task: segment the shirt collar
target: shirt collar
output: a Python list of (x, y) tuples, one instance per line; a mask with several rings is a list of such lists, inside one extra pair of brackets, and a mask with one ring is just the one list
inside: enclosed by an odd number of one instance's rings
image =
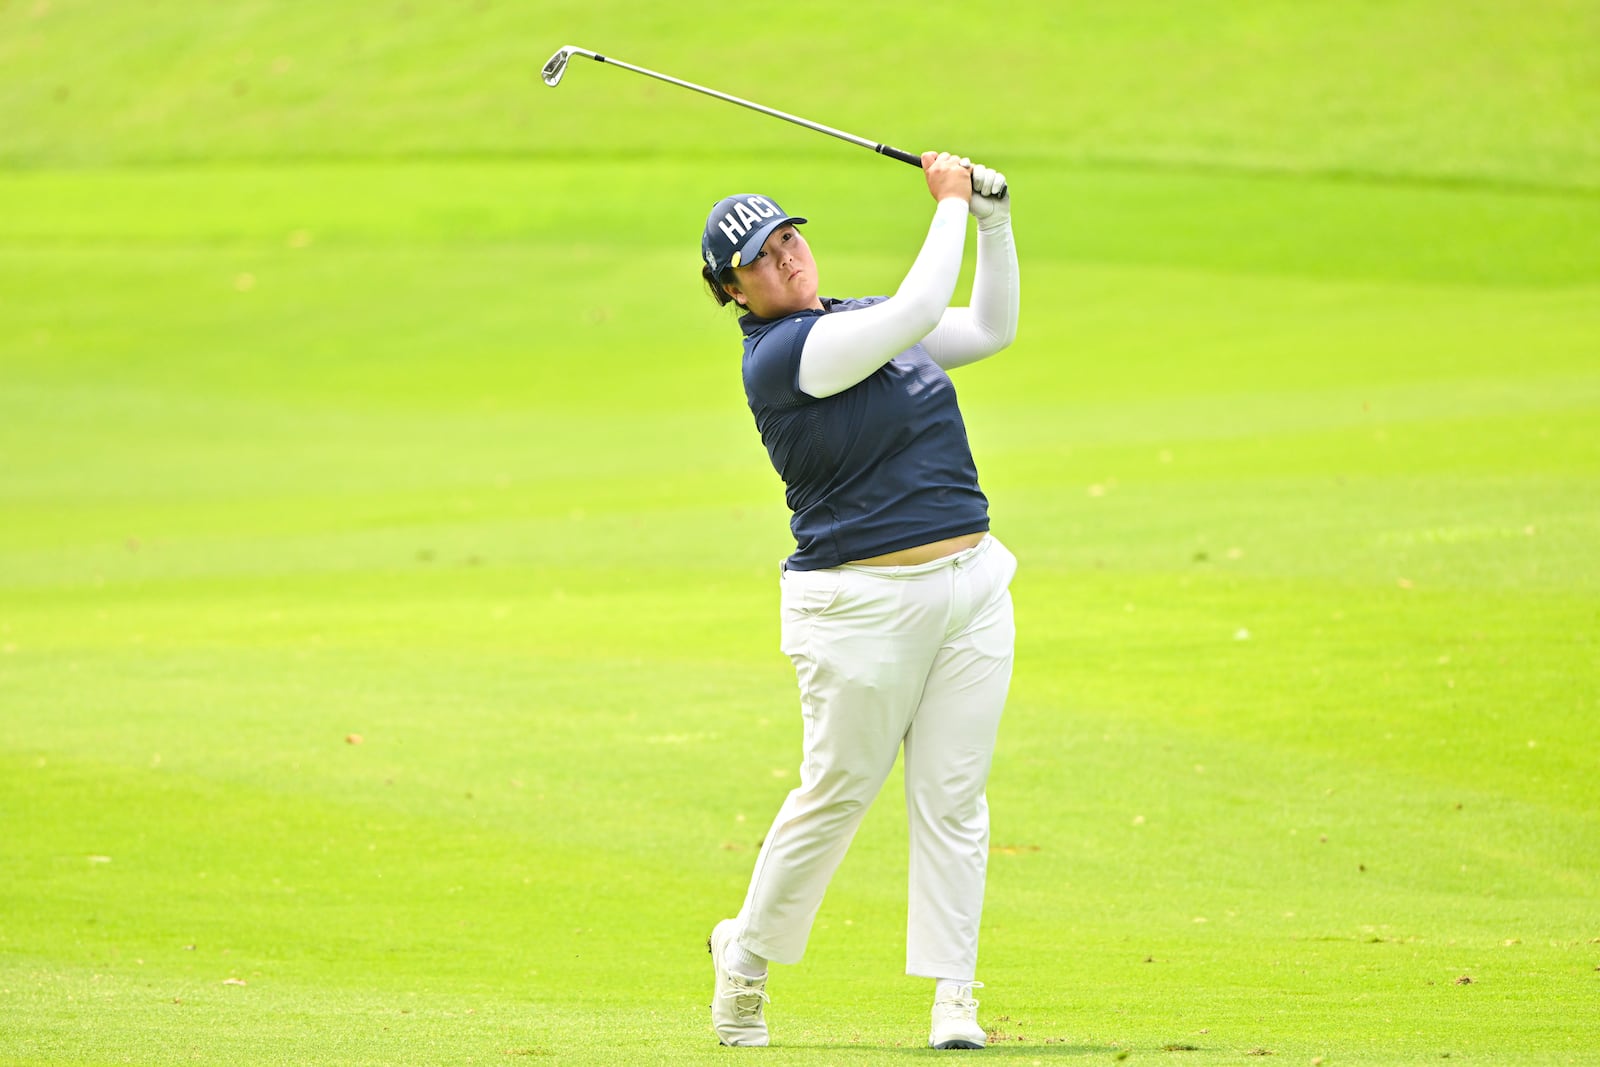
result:
[(801, 316), (821, 315), (828, 312), (843, 301), (837, 298), (822, 297), (823, 309), (804, 309), (775, 318), (762, 318), (748, 311), (739, 317), (740, 328), (745, 336), (750, 336), (780, 321)]

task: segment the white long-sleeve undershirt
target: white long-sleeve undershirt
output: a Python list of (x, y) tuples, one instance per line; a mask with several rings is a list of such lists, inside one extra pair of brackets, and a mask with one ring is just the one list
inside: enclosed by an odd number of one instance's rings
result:
[(895, 356), (920, 342), (942, 368), (949, 369), (984, 359), (1009, 345), (1016, 337), (1019, 303), (1018, 268), (1009, 217), (991, 225), (980, 222), (971, 306), (949, 308), (959, 276), (965, 241), (968, 204), (958, 197), (939, 201), (922, 249), (893, 297), (872, 306), (822, 316), (808, 333), (799, 361), (798, 386), (807, 394), (820, 398), (839, 393), (867, 378)]

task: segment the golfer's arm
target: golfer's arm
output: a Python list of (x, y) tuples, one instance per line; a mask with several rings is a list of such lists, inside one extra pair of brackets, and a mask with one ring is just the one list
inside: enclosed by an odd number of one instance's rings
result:
[(921, 250), (896, 293), (886, 301), (864, 308), (822, 316), (808, 333), (799, 361), (798, 385), (805, 393), (818, 398), (837, 394), (867, 378), (896, 355), (922, 340), (939, 325), (956, 287), (964, 248), (968, 210), (965, 200), (953, 198), (940, 201)]
[(949, 308), (943, 315), (937, 327), (922, 341), (931, 357), (946, 370), (981, 360), (1002, 350), (1015, 340), (1019, 315), (1019, 272), (1010, 222), (1009, 217), (987, 230), (980, 222), (977, 244), (977, 259), (970, 307)]

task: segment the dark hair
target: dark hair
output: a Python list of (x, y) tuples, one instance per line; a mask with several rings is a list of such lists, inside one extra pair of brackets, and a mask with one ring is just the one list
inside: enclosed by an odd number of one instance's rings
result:
[(702, 279), (708, 291), (719, 307), (735, 302), (733, 297), (728, 293), (723, 284), (713, 273), (709, 265), (702, 264)]

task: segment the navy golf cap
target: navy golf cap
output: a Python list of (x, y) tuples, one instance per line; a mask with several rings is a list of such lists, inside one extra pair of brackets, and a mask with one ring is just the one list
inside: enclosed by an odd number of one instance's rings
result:
[(714, 277), (721, 278), (732, 268), (751, 263), (773, 230), (786, 223), (806, 223), (808, 219), (789, 215), (774, 201), (767, 197), (753, 194), (736, 194), (720, 200), (709, 212), (702, 240), (702, 257)]

